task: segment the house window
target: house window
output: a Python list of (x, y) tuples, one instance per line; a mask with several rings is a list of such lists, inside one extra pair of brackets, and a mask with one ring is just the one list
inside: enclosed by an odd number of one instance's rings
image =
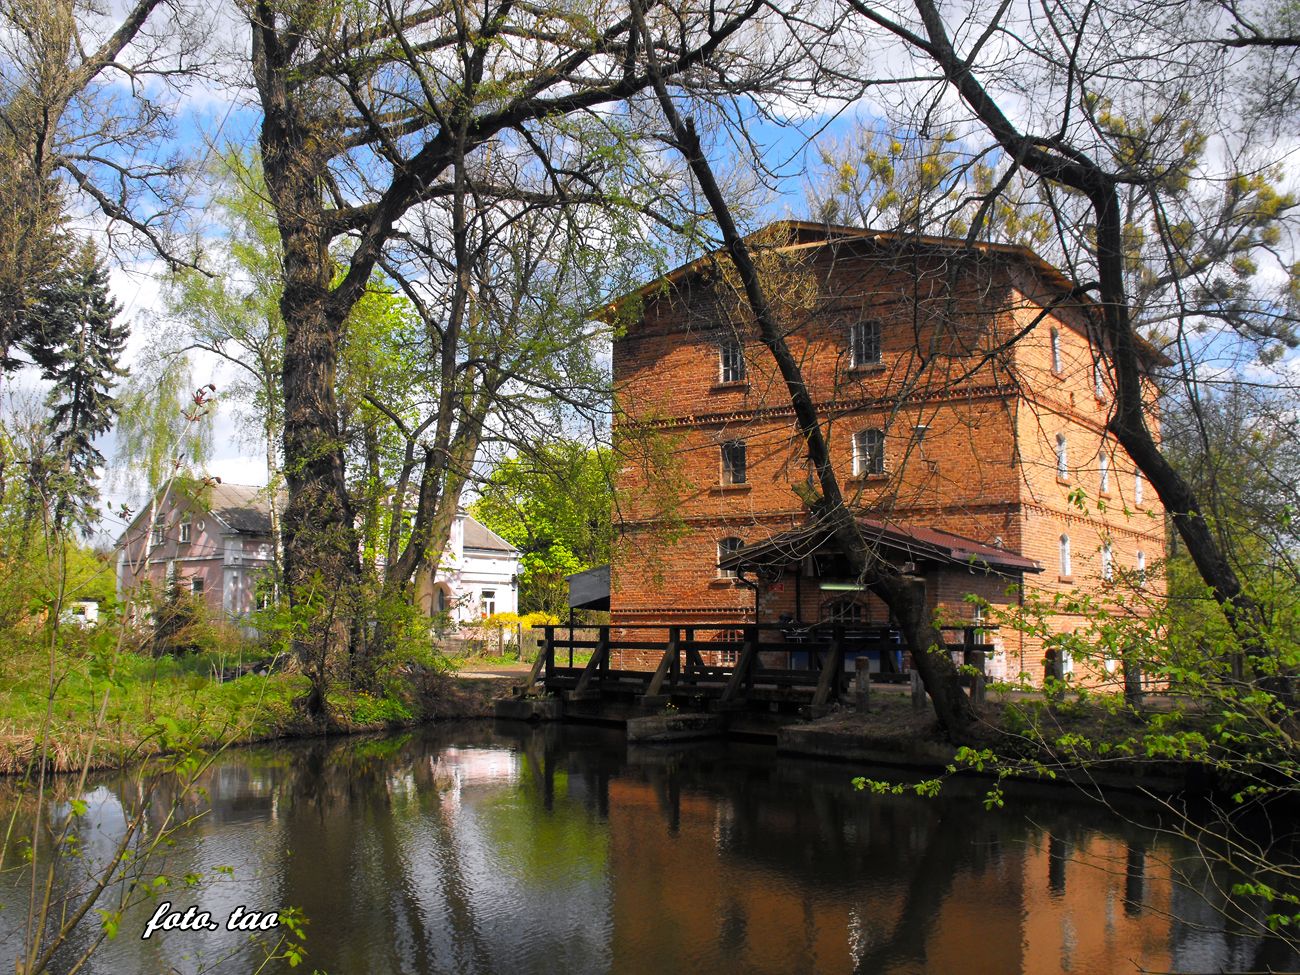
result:
[(914, 440), (917, 445), (921, 445), (925, 442), (928, 431), (928, 426), (923, 424), (914, 425)]
[(1056, 471), (1059, 478), (1067, 481), (1069, 477), (1068, 449), (1067, 442), (1063, 433), (1056, 436)]
[(861, 367), (881, 363), (881, 331), (879, 322), (857, 322), (850, 326), (850, 363), (852, 367)]
[(1099, 454), (1098, 458), (1099, 472), (1099, 493), (1104, 494), (1108, 494), (1110, 489), (1109, 476), (1109, 458), (1104, 447)]
[(721, 444), (721, 476), (723, 485), (736, 485), (745, 484), (747, 479), (746, 445), (744, 441), (736, 440)]
[(163, 516), (159, 515), (153, 523), (151, 531), (151, 538), (150, 542), (151, 546), (157, 546), (163, 544), (165, 524)]
[(1139, 505), (1143, 503), (1144, 488), (1143, 477), (1141, 471), (1135, 472), (1134, 491), (1134, 502)]
[(743, 354), (743, 346), (739, 339), (733, 336), (727, 336), (722, 339), (719, 348), (719, 382), (724, 383), (740, 383), (746, 378), (746, 366)]
[(1146, 583), (1146, 561), (1144, 551), (1138, 550), (1136, 554), (1136, 568), (1137, 586), (1144, 587)]
[(1102, 401), (1106, 400), (1106, 392), (1104, 370), (1101, 361), (1099, 360), (1094, 362), (1093, 369), (1094, 395), (1097, 400)]
[(204, 592), (204, 579), (200, 576), (192, 576), (190, 582), (191, 593), (198, 595), (202, 595)]
[(190, 519), (187, 515), (180, 523), (179, 528), (179, 541), (182, 543), (189, 543), (191, 539), (192, 524)]
[(1059, 329), (1053, 327), (1050, 332), (1051, 368), (1053, 372), (1059, 374), (1063, 372), (1062, 365), (1060, 334)]
[(1103, 581), (1108, 582), (1113, 582), (1113, 551), (1111, 542), (1107, 541), (1103, 543), (1101, 551), (1101, 576)]
[(885, 470), (884, 435), (880, 429), (870, 429), (855, 434), (853, 440), (853, 473), (858, 476), (876, 475), (883, 474)]
[(480, 597), (481, 614), (486, 617), (496, 614), (496, 590), (482, 590)]
[[(726, 537), (717, 542), (717, 556), (719, 562), (743, 547), (744, 543), (740, 537)], [(718, 578), (737, 578), (737, 571), (733, 569), (726, 569), (719, 567)]]
[(1064, 577), (1068, 577), (1072, 575), (1072, 568), (1070, 544), (1070, 539), (1068, 534), (1062, 534), (1059, 539), (1059, 553), (1060, 575)]
[(842, 598), (822, 606), (821, 614), (823, 622), (859, 624), (865, 622), (865, 611), (863, 605), (854, 599)]

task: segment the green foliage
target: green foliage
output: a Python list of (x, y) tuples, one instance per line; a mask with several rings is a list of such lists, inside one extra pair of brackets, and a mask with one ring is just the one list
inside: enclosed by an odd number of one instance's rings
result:
[(520, 610), (560, 614), (568, 606), (565, 576), (609, 562), (612, 537), (611, 452), (570, 441), (554, 441), (498, 464), (470, 509), (476, 519), (521, 550)]

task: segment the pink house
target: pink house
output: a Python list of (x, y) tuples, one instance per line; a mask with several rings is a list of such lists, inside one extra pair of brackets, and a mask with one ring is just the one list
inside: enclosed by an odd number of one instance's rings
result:
[(257, 581), (273, 567), (274, 559), (268, 491), (263, 487), (229, 484), (202, 486), (172, 480), (162, 489), (155, 503), (141, 511), (118, 540), (117, 591), (120, 600), (147, 580), (158, 593), (171, 584), (203, 597), (215, 618), (223, 618), (252, 634), (247, 619), (258, 603)]

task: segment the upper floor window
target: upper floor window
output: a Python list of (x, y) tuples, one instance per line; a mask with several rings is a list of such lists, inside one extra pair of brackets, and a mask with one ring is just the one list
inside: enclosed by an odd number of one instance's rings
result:
[(1093, 373), (1094, 395), (1097, 400), (1105, 401), (1106, 397), (1105, 372), (1101, 360), (1096, 360), (1093, 365)]
[[(717, 544), (717, 556), (719, 562), (740, 549), (745, 545), (740, 537), (727, 537), (719, 540)], [(719, 567), (718, 574), (719, 578), (737, 578), (737, 571), (733, 569), (726, 569)]]
[(200, 576), (192, 576), (190, 582), (191, 592), (196, 595), (202, 595), (204, 591), (204, 579)]
[(737, 485), (747, 483), (747, 462), (745, 442), (741, 440), (733, 440), (722, 444), (720, 449), (721, 457), (721, 480), (724, 485)]
[(1144, 551), (1138, 550), (1136, 554), (1136, 568), (1137, 586), (1144, 587), (1146, 583), (1146, 561)]
[(163, 544), (165, 524), (163, 516), (159, 515), (154, 521), (151, 529), (150, 544), (156, 546)]
[(1051, 370), (1059, 375), (1063, 371), (1061, 350), (1060, 335), (1059, 329), (1053, 327), (1050, 332)]
[(746, 377), (746, 365), (743, 353), (743, 344), (736, 336), (725, 336), (719, 344), (719, 382), (724, 383), (738, 383), (744, 381)]
[(1099, 475), (1099, 493), (1104, 494), (1109, 493), (1110, 487), (1109, 457), (1104, 447), (1098, 455)]
[(866, 366), (881, 363), (881, 331), (879, 322), (865, 321), (852, 324), (850, 328), (850, 363), (852, 367)]
[(191, 539), (192, 523), (190, 518), (187, 514), (179, 525), (179, 541), (182, 543), (189, 543)]
[(1112, 582), (1114, 573), (1113, 564), (1113, 549), (1110, 541), (1105, 541), (1102, 546), (1101, 553), (1101, 576), (1104, 582)]
[(853, 440), (853, 471), (856, 476), (883, 474), (885, 470), (885, 444), (883, 431), (876, 429), (871, 429), (855, 433)]
[(1068, 577), (1072, 574), (1072, 569), (1070, 539), (1067, 534), (1062, 534), (1059, 539), (1059, 566), (1060, 575)]
[(1068, 445), (1064, 434), (1056, 434), (1056, 472), (1058, 477), (1062, 479), (1069, 479)]
[(1141, 471), (1135, 471), (1134, 494), (1134, 502), (1139, 505), (1143, 503), (1144, 489), (1144, 480)]

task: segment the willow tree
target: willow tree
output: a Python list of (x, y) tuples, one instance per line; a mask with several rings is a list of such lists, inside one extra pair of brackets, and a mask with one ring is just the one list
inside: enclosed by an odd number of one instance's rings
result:
[[(552, 176), (550, 150), (579, 116), (598, 119), (608, 132), (622, 126), (617, 105), (647, 87), (643, 39), (619, 5), (437, 5), (418, 2), (308, 5), (261, 0), (247, 7), (252, 37), (253, 78), (263, 115), (259, 140), (265, 177), (283, 248), (285, 347), (285, 469), (289, 495), (284, 518), (285, 568), (292, 602), (302, 621), (296, 647), (309, 656), (329, 644), (365, 654), (358, 597), (361, 575), (335, 386), (346, 321), (408, 214), (432, 201), (471, 191), (480, 198), (527, 198), (507, 177), (466, 165), (494, 139), (532, 153)], [(648, 39), (664, 74), (714, 78), (719, 84), (782, 87), (798, 62), (798, 46), (756, 29), (770, 13), (758, 0), (667, 7)], [(548, 180), (547, 194), (566, 195), (561, 180)], [(323, 688), (317, 688), (308, 704), (319, 710)], [(444, 243), (448, 253), (456, 243), (454, 232)]]

